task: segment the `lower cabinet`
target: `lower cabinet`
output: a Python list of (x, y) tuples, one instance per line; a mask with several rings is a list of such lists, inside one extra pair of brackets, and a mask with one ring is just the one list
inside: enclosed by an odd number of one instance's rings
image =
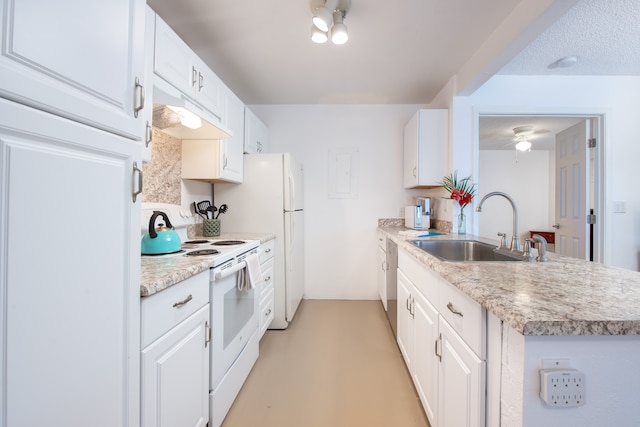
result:
[(377, 261), (378, 259), (377, 272), (377, 282), (378, 290), (384, 309), (388, 311), (387, 302), (387, 283), (386, 276), (388, 267), (386, 249), (386, 237), (379, 232), (378, 235), (378, 248), (377, 250), (378, 254)]
[(209, 420), (209, 346), (210, 339), (208, 289), (208, 270), (190, 278), (142, 301), (142, 330), (143, 348), (141, 356), (141, 414), (143, 427), (205, 427)]
[[(471, 300), (424, 265), (402, 251), (399, 254), (398, 281), (398, 322), (397, 341), (427, 416), (432, 427), (485, 427), (485, 366), (483, 341), (486, 335), (486, 314), (480, 306), (469, 306)], [(468, 345), (465, 339), (472, 342), (475, 349)], [(447, 312), (443, 314), (442, 304)]]

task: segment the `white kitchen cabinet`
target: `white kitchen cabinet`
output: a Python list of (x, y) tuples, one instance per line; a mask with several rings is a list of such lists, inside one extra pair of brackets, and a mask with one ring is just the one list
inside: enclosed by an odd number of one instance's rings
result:
[(404, 131), (403, 153), (404, 157), (403, 182), (405, 188), (437, 186), (447, 172), (448, 164), (448, 109), (420, 109), (405, 126)]
[(458, 427), (480, 427), (485, 425), (485, 362), (479, 358), (445, 320), (440, 321), (440, 340), (439, 344), (441, 359), (439, 374), (439, 380), (438, 397), (439, 401), (437, 426)]
[(223, 83), (215, 74), (168, 25), (156, 14), (154, 72), (177, 89), (182, 93), (205, 109), (217, 119), (217, 123), (223, 122), (223, 112), (221, 107)]
[(486, 313), (479, 305), (441, 278), (437, 274), (402, 250), (399, 254), (398, 283), (398, 343), (430, 423), (432, 427), (481, 427), (485, 425), (486, 379)]
[(220, 182), (241, 183), (243, 179), (243, 146), (244, 124), (244, 104), (235, 94), (225, 87), (223, 107), (227, 111), (225, 124), (233, 133), (232, 137), (218, 140), (193, 140), (183, 139), (182, 144), (182, 178), (207, 182)]
[(260, 260), (260, 268), (263, 280), (258, 293), (258, 298), (259, 303), (258, 312), (260, 316), (259, 323), (260, 337), (262, 337), (274, 318), (274, 266), (275, 244), (275, 240), (273, 239), (266, 242), (261, 245)]
[[(140, 198), (132, 199), (132, 178), (138, 176), (132, 168), (140, 159), (140, 146), (128, 139), (30, 107), (0, 98), (0, 270), (0, 325), (0, 410), (2, 427), (47, 425), (58, 426), (135, 427), (139, 425), (140, 280)], [(47, 19), (64, 18), (57, 7)], [(38, 7), (30, 11), (39, 14)]]
[(145, 82), (148, 82), (149, 89), (145, 91), (147, 108), (144, 109), (145, 131), (142, 147), (142, 161), (147, 162), (151, 161), (153, 132), (152, 130), (153, 112), (153, 90), (151, 89), (153, 78), (154, 48), (155, 30), (155, 12), (148, 6), (146, 6), (145, 15), (145, 66), (144, 70)]
[(245, 107), (245, 129), (244, 152), (249, 154), (256, 153), (264, 153), (269, 152), (269, 132), (267, 126), (247, 107)]
[(0, 5), (0, 24), (3, 49), (0, 55), (0, 96), (27, 105), (132, 139), (142, 141), (145, 134), (145, 119), (141, 109), (145, 106), (144, 93), (150, 91), (150, 86), (144, 82), (144, 58), (145, 2), (141, 0), (114, 0), (107, 2), (94, 0), (76, 1), (64, 8), (57, 2), (45, 2), (37, 0), (25, 0), (17, 1), (3, 0)]
[(142, 338), (141, 367), (142, 388), (141, 397), (142, 413), (142, 427), (205, 427), (209, 419), (209, 346), (210, 338), (208, 293), (209, 283), (209, 272), (205, 271), (167, 289), (142, 300)]

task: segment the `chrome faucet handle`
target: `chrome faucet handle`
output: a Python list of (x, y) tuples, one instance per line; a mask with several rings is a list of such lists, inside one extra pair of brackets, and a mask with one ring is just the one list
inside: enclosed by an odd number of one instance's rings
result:
[(528, 238), (525, 239), (525, 240), (523, 252), (523, 256), (525, 257), (527, 261), (533, 261), (534, 258), (532, 250), (532, 239)]
[(519, 239), (516, 233), (512, 237), (511, 241), (510, 250), (514, 252), (516, 252), (520, 251), (520, 246)]
[(500, 248), (507, 248), (506, 239), (506, 233), (500, 232), (498, 232), (497, 235), (501, 237), (500, 244)]

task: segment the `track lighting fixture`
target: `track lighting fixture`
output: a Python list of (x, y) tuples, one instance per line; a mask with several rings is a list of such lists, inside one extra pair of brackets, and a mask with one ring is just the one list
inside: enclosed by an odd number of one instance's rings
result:
[(316, 43), (325, 43), (331, 35), (331, 39), (334, 44), (344, 44), (348, 39), (348, 33), (347, 28), (343, 21), (351, 5), (351, 0), (311, 0), (311, 10), (313, 14), (311, 34), (311, 39)]

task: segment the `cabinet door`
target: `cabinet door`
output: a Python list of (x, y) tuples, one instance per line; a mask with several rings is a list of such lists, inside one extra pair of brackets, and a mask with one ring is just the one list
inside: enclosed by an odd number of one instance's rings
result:
[(411, 373), (412, 367), (413, 343), (413, 320), (411, 312), (412, 299), (411, 294), (413, 287), (408, 278), (398, 268), (397, 272), (398, 276), (397, 285), (397, 341), (406, 364)]
[(247, 107), (245, 109), (245, 136), (244, 151), (247, 153), (259, 153), (268, 152), (268, 142), (269, 134), (268, 129), (256, 115)]
[(462, 340), (441, 316), (439, 320), (441, 339), (441, 358), (439, 377), (439, 387), (438, 426), (455, 427), (483, 427), (485, 418), (485, 362), (478, 358), (473, 352)]
[(224, 179), (230, 182), (242, 183), (243, 179), (243, 164), (244, 120), (244, 103), (232, 92), (228, 89), (225, 90), (227, 111), (226, 118), (226, 125), (233, 133), (232, 137), (223, 140), (223, 155), (222, 174)]
[(418, 111), (406, 125), (404, 131), (404, 163), (403, 182), (405, 188), (428, 186), (437, 186), (446, 172), (448, 161), (448, 109), (425, 109)]
[(405, 126), (403, 137), (403, 183), (405, 188), (411, 188), (418, 185), (418, 158), (419, 154), (418, 149), (418, 130), (419, 132), (418, 125), (419, 115), (415, 114)]
[[(41, 425), (62, 426), (137, 426), (139, 421), (140, 291), (139, 287), (140, 221), (140, 203), (132, 203), (132, 168), (134, 160), (139, 160), (140, 147), (129, 140), (0, 98), (0, 271), (0, 293), (4, 301), (0, 305), (0, 377), (3, 386), (0, 390), (0, 424), (4, 427)], [(47, 398), (34, 399), (35, 393)]]
[(223, 84), (216, 74), (205, 65), (197, 56), (194, 60), (195, 66), (197, 73), (197, 80), (194, 88), (195, 90), (195, 98), (201, 105), (218, 119), (218, 124), (223, 118), (221, 104)]
[(155, 20), (155, 45), (154, 72), (182, 92), (192, 98), (195, 97), (195, 88), (198, 82), (198, 74), (194, 61), (194, 57), (193, 53), (186, 43), (180, 39), (177, 35), (160, 17), (156, 15)]
[(206, 344), (209, 314), (209, 305), (207, 304), (195, 313), (142, 351), (142, 427), (204, 427), (208, 423), (209, 409), (208, 405), (209, 357), (209, 349)]
[(145, 82), (149, 82), (149, 88), (146, 92), (146, 101), (148, 107), (144, 109), (145, 129), (145, 133), (142, 146), (142, 160), (146, 162), (150, 161), (152, 150), (151, 146), (153, 137), (152, 127), (153, 113), (153, 92), (152, 88), (153, 74), (154, 52), (155, 24), (155, 12), (147, 5), (145, 17), (145, 69), (144, 67)]
[(426, 414), (432, 427), (438, 427), (436, 418), (438, 403), (438, 382), (439, 360), (434, 348), (438, 337), (438, 313), (436, 308), (424, 298), (417, 290), (414, 294), (414, 313), (413, 356), (412, 377)]
[(112, 0), (108, 2), (93, 0), (77, 0), (65, 3), (64, 9), (58, 2), (34, 0), (3, 0), (0, 6), (1, 38), (3, 48), (0, 57), (0, 96), (77, 121), (137, 140), (142, 140), (144, 133), (144, 114), (135, 112), (142, 104), (142, 87), (136, 85), (136, 79), (144, 87), (144, 48), (145, 4), (144, 0)]

